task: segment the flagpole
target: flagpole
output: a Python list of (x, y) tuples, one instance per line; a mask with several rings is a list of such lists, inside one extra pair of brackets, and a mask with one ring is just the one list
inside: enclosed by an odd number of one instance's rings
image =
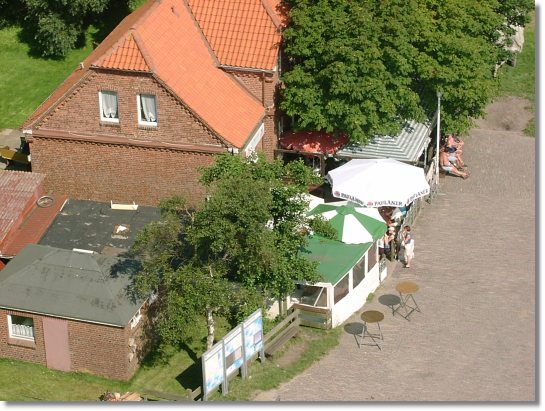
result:
[(439, 180), (439, 156), (440, 134), (440, 117), (441, 103), (441, 99), (442, 93), (439, 91), (437, 91), (437, 100), (438, 98), (437, 105), (437, 115), (436, 138), (436, 150), (435, 173), (435, 183), (438, 184)]

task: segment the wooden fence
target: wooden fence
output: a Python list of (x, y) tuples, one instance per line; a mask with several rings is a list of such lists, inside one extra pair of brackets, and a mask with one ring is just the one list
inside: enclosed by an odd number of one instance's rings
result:
[(314, 307), (298, 304), (293, 304), (293, 308), (299, 311), (300, 324), (306, 326), (323, 329), (332, 329), (332, 316), (331, 309), (326, 308)]
[(266, 355), (271, 355), (283, 346), (286, 342), (297, 334), (299, 330), (300, 320), (300, 311), (296, 309), (264, 336), (264, 350)]

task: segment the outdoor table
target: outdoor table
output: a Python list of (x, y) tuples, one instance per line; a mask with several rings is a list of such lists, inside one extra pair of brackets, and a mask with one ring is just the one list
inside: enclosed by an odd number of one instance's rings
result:
[[(404, 318), (410, 321), (409, 316), (415, 311), (421, 312), (420, 309), (415, 300), (413, 294), (418, 291), (418, 285), (411, 281), (404, 281), (396, 284), (396, 290), (399, 292), (401, 301), (400, 304), (394, 312), (400, 314)], [(401, 313), (399, 309), (403, 309), (405, 314)], [(411, 300), (413, 304), (409, 304), (409, 300)]]
[[(383, 339), (383, 335), (380, 326), (380, 322), (385, 318), (382, 312), (374, 310), (370, 310), (362, 313), (361, 316), (362, 321), (364, 322), (362, 332), (360, 336), (360, 341), (357, 340), (358, 345), (359, 349), (363, 345), (377, 346), (380, 350), (382, 349), (380, 343)], [(376, 323), (378, 328), (378, 333), (370, 333), (368, 327), (367, 323)], [(367, 343), (363, 341), (367, 338), (370, 339), (372, 342)]]
[(391, 294), (385, 294), (380, 297), (379, 300), (382, 304), (386, 305), (391, 308), (392, 312), (393, 317), (398, 307), (401, 303), (401, 299), (397, 295)]

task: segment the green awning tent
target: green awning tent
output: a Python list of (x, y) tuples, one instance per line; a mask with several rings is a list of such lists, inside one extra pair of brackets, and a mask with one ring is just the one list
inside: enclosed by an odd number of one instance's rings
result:
[(346, 244), (336, 240), (327, 239), (320, 236), (315, 235), (308, 238), (308, 245), (301, 250), (301, 254), (310, 260), (318, 262), (318, 272), (321, 276), (324, 282), (330, 283), (333, 285), (337, 284), (346, 274), (364, 255), (374, 242), (359, 244)]

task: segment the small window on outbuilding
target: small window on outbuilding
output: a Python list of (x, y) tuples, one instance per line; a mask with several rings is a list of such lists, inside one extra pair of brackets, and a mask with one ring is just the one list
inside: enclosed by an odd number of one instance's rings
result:
[(365, 277), (366, 269), (366, 257), (365, 254), (355, 266), (354, 266), (352, 270), (353, 274), (353, 288), (355, 288), (362, 282)]
[(347, 273), (334, 287), (334, 304), (336, 304), (349, 293), (349, 277)]
[(28, 317), (21, 316), (15, 315), (8, 315), (9, 337), (14, 338), (22, 339), (30, 341), (34, 341), (34, 323), (32, 318)]

